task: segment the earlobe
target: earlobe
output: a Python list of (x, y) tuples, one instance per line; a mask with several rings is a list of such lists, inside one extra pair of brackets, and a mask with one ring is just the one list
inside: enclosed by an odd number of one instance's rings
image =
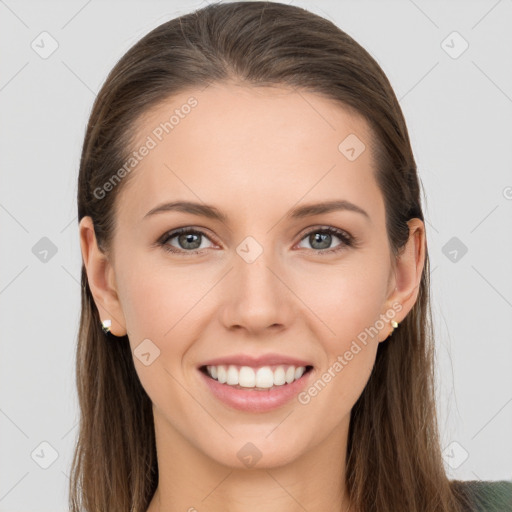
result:
[(87, 216), (81, 219), (79, 226), (81, 251), (90, 289), (97, 307), (101, 321), (109, 319), (111, 320), (110, 332), (116, 336), (124, 336), (126, 333), (126, 327), (125, 320), (115, 285), (115, 280), (112, 266), (107, 257), (98, 247), (93, 224), (91, 217)]

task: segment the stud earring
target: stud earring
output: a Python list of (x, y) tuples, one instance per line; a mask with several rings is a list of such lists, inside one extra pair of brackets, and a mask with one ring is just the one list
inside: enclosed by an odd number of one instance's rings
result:
[(102, 322), (102, 328), (104, 332), (104, 333), (108, 334), (110, 331), (111, 324), (111, 320), (109, 319), (107, 319)]
[(399, 325), (397, 321), (391, 320), (390, 325), (391, 323), (392, 328), (389, 332), (388, 334), (388, 338), (392, 335), (394, 331), (398, 326)]
[(107, 336), (120, 339), (120, 338), (124, 338), (125, 335), (118, 336), (112, 333), (110, 330), (112, 323), (110, 319), (103, 320), (101, 326), (103, 331)]

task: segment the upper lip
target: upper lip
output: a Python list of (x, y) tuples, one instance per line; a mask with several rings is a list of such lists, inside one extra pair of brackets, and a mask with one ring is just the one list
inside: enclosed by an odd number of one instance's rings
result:
[(200, 367), (205, 366), (232, 365), (258, 367), (283, 364), (297, 367), (302, 366), (312, 366), (309, 362), (282, 354), (271, 353), (255, 357), (247, 354), (236, 354), (217, 358), (209, 360), (201, 364)]

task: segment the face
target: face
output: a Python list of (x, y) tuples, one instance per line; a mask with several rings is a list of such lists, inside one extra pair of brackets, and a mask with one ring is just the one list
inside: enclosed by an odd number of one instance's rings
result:
[[(414, 247), (404, 253), (403, 265), (394, 266), (386, 233), (384, 200), (375, 180), (369, 129), (364, 120), (319, 95), (280, 88), (250, 88), (231, 85), (211, 85), (203, 91), (188, 91), (174, 97), (144, 117), (137, 128), (138, 145), (154, 146), (141, 158), (117, 200), (117, 225), (103, 290), (90, 273), (91, 287), (102, 318), (113, 318), (112, 333), (129, 335), (136, 371), (153, 404), (156, 428), (171, 440), (180, 440), (213, 461), (230, 466), (244, 467), (242, 447), (261, 453), (260, 466), (273, 467), (295, 459), (347, 429), (352, 407), (364, 389), (373, 367), (379, 342), (388, 337), (391, 319), (401, 321), (413, 304), (422, 264)], [(294, 383), (276, 384), (271, 390), (238, 389), (216, 382), (212, 392), (212, 380), (200, 369), (208, 362), (243, 355), (254, 358), (275, 354), (270, 370), (276, 370), (282, 360), (285, 373), (292, 358), (307, 363), (308, 371)], [(180, 201), (198, 204), (194, 210), (164, 208), (147, 214), (161, 205)], [(271, 406), (253, 399), (254, 394), (276, 394)], [(161, 126), (177, 108), (180, 113), (167, 133)], [(338, 201), (338, 208), (324, 210), (304, 207)], [(192, 95), (197, 102), (190, 108), (182, 108)], [(287, 385), (294, 390), (283, 400)]]

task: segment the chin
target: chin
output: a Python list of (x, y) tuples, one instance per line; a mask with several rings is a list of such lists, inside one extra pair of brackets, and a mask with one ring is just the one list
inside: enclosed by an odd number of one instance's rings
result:
[(218, 463), (227, 467), (238, 469), (270, 469), (284, 466), (292, 462), (298, 458), (299, 454), (297, 450), (297, 442), (290, 442), (285, 445), (281, 443), (276, 448), (276, 440), (271, 440), (264, 438), (269, 434), (261, 434), (259, 435), (245, 435), (243, 440), (230, 440), (229, 445), (225, 445), (218, 453), (207, 453), (207, 455)]

